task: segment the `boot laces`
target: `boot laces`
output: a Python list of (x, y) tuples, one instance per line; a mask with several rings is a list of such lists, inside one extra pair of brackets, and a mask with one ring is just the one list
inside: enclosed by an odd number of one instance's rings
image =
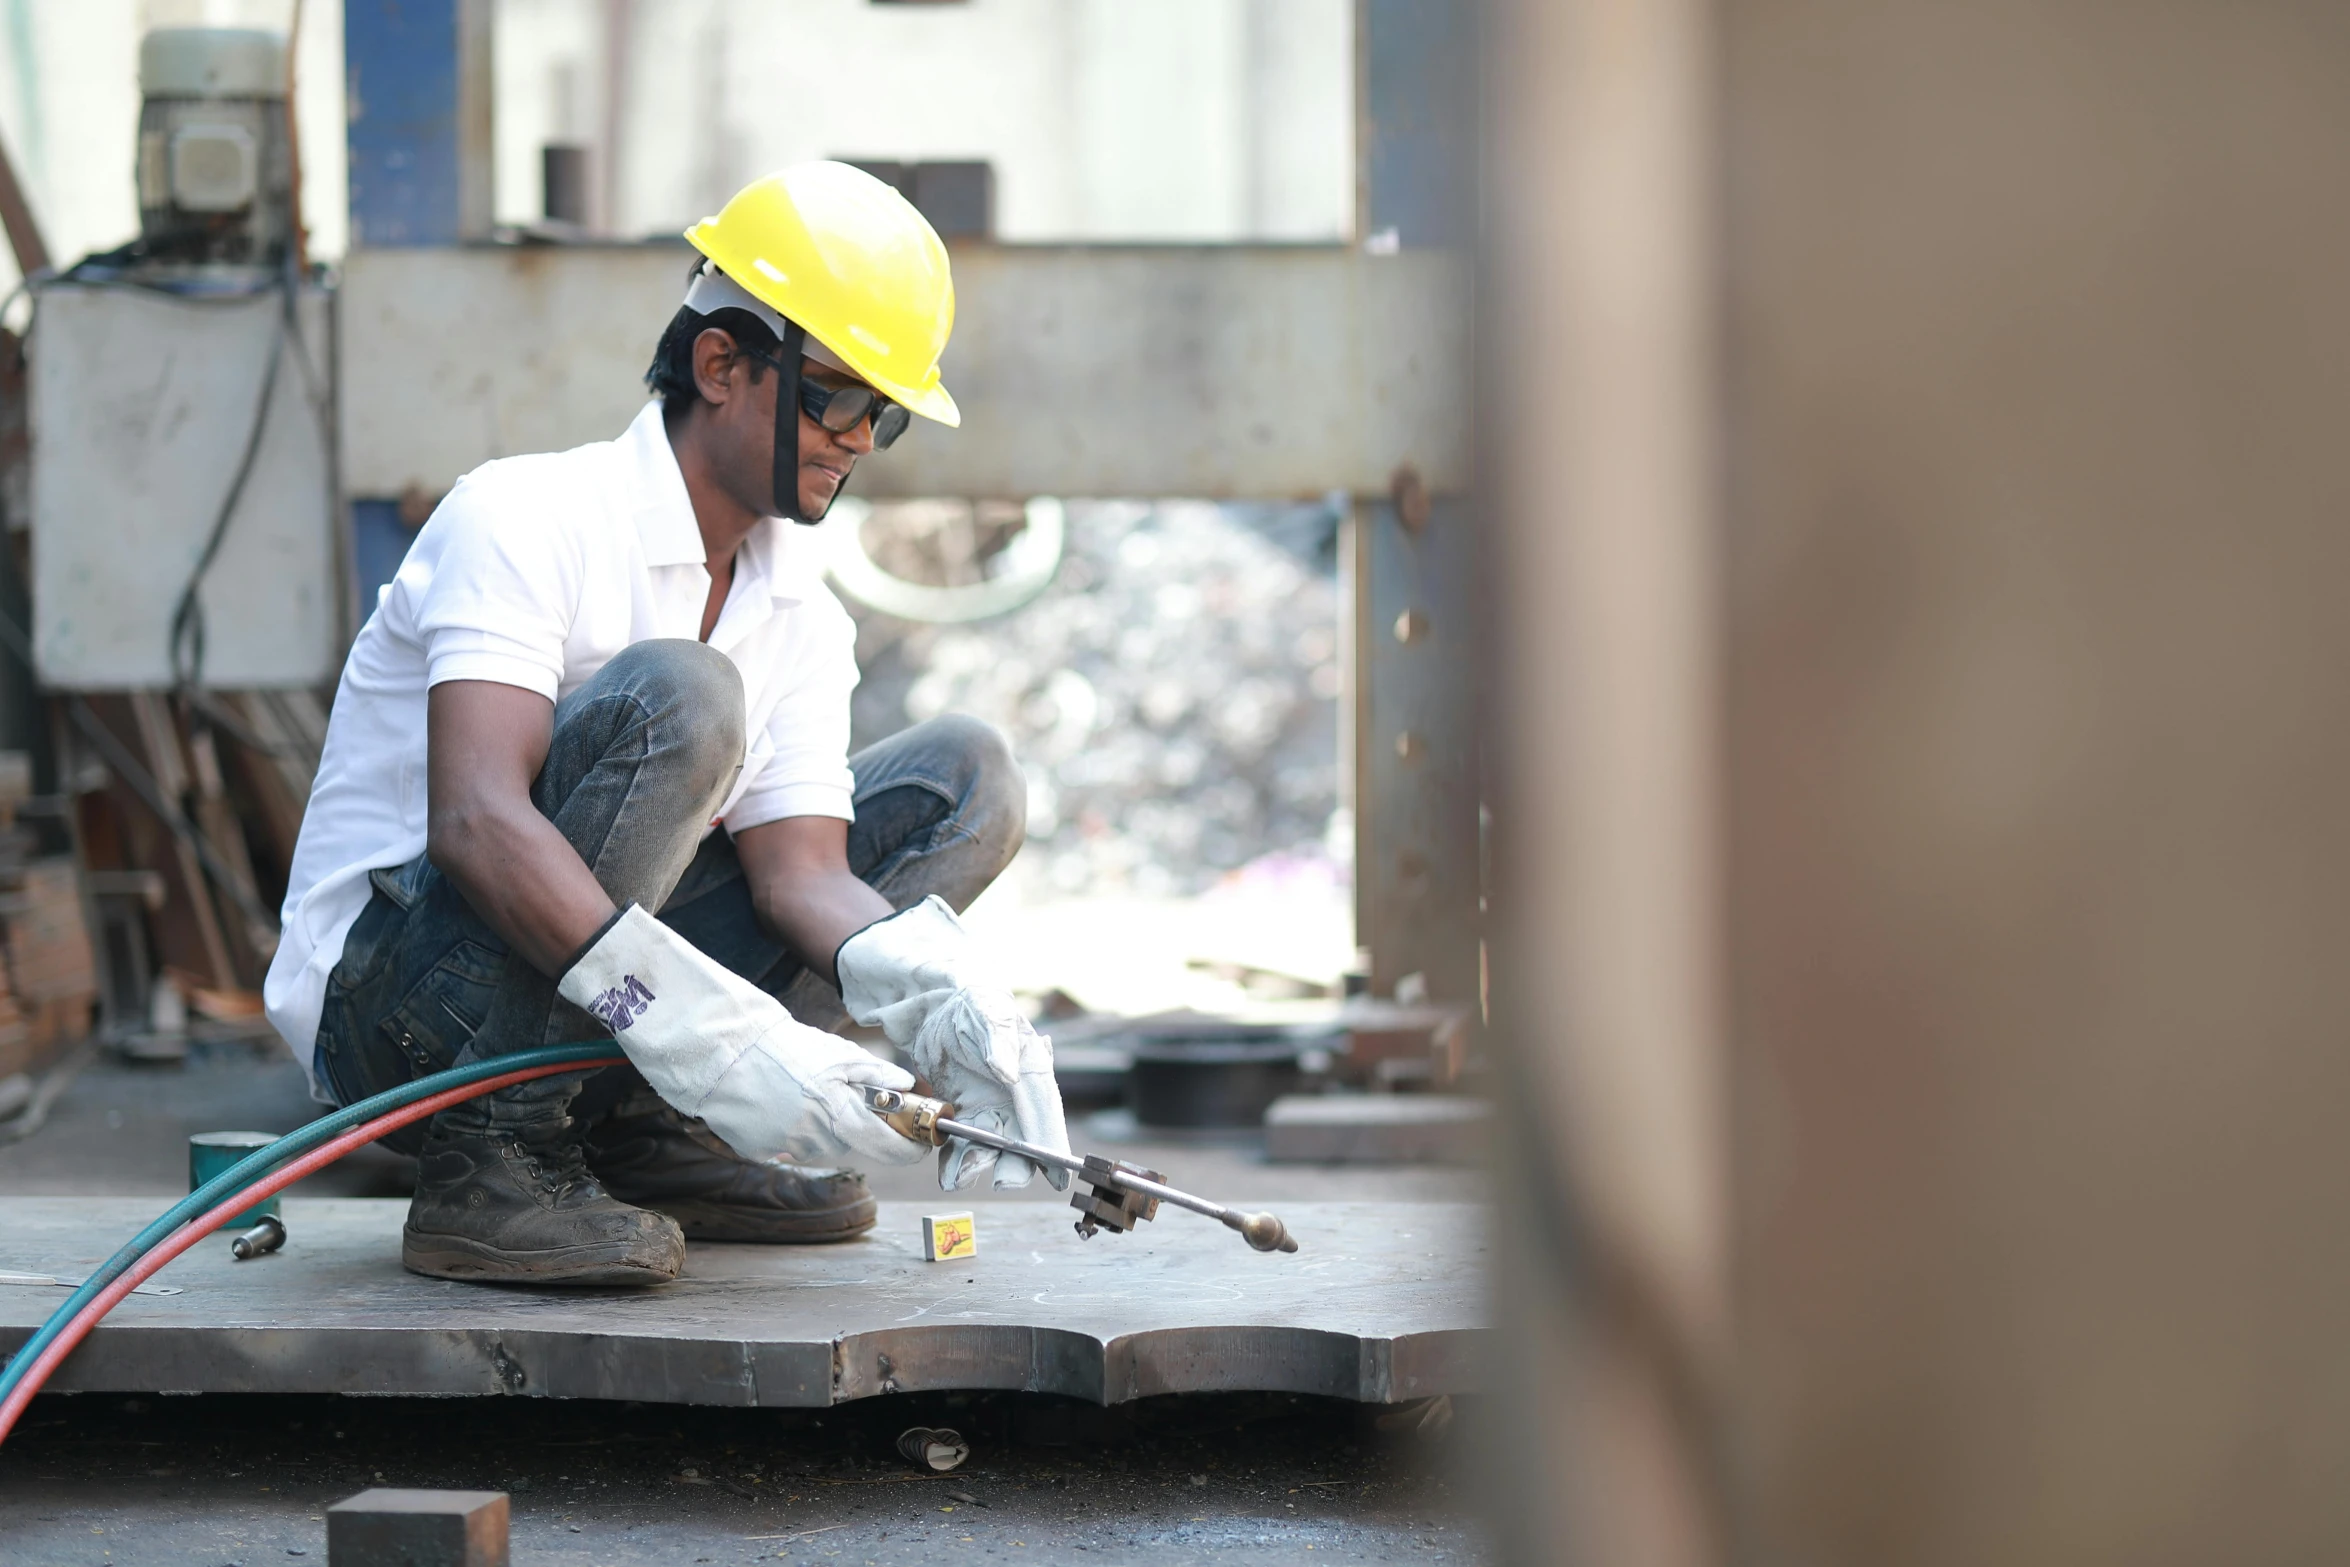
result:
[(554, 1134), (535, 1137), (516, 1135), (514, 1144), (525, 1170), (552, 1196), (562, 1199), (595, 1184), (586, 1164), (584, 1150), (578, 1137), (570, 1134), (572, 1125), (568, 1120)]

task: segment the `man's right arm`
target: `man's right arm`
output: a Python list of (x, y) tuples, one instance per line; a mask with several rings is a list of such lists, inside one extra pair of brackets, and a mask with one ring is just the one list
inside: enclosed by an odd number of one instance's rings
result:
[(428, 858), (511, 948), (542, 973), (560, 979), (576, 954), (610, 921), (616, 906), (561, 831), (535, 807), (530, 791), (551, 746), (554, 704), (534, 691), (489, 681), (453, 680), (431, 686), (428, 698)]
[(878, 1163), (914, 1163), (928, 1156), (929, 1146), (902, 1138), (865, 1107), (868, 1087), (911, 1088), (912, 1075), (850, 1043), (796, 1022), (776, 1000), (718, 964), (639, 907), (615, 921), (615, 905), (559, 829), (539, 812), (529, 793), (552, 743), (553, 703), (532, 690), (490, 681), (450, 680), (432, 686), (428, 700), (428, 856), (511, 949), (558, 982), (558, 993), (602, 1019), (656, 1092), (679, 1111), (699, 1118), (745, 1157), (828, 1164), (846, 1157)]

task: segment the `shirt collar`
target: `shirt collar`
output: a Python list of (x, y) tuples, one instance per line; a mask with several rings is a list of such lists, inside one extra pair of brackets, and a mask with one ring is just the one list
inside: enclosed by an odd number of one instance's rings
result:
[(634, 491), (633, 516), (648, 567), (704, 564), (705, 549), (678, 463), (668, 440), (660, 399), (646, 403), (618, 444)]
[[(635, 484), (634, 518), (648, 567), (706, 565), (705, 548), (680, 469), (668, 439), (660, 400), (648, 401), (619, 443)], [(772, 600), (785, 605), (805, 601), (818, 586), (823, 573), (823, 553), (815, 528), (768, 518), (752, 529), (738, 554), (736, 568), (746, 587), (763, 586)]]

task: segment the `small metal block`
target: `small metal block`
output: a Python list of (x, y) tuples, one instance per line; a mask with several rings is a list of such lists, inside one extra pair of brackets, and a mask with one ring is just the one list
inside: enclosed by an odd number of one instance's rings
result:
[(934, 1262), (965, 1259), (976, 1255), (976, 1234), (974, 1213), (966, 1212), (925, 1216), (921, 1219), (925, 1260)]
[(1157, 1172), (1124, 1163), (1105, 1160), (1096, 1155), (1087, 1155), (1077, 1180), (1084, 1186), (1072, 1194), (1071, 1205), (1083, 1215), (1077, 1226), (1080, 1235), (1090, 1237), (1098, 1226), (1119, 1234), (1131, 1231), (1137, 1224), (1156, 1218), (1159, 1200), (1118, 1186), (1110, 1179), (1115, 1170), (1163, 1183), (1165, 1178)]
[(509, 1567), (509, 1498), (501, 1492), (377, 1488), (366, 1491), (331, 1506), (327, 1514), (329, 1567)]

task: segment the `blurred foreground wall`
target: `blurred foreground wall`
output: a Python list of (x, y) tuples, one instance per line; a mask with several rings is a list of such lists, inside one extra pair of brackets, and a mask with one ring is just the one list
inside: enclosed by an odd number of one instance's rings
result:
[(2350, 1556), (2350, 1224), (2350, 86), (2350, 7), (2282, 3), (1868, 4), (1848, 0), (1499, 0), (1490, 6), (1495, 284), (1484, 296), (1504, 619), (1497, 1004), (1520, 1086), (1501, 1300), (1517, 1342), (1500, 1500), (1517, 1560), (1862, 1564), (2307, 1562)]

